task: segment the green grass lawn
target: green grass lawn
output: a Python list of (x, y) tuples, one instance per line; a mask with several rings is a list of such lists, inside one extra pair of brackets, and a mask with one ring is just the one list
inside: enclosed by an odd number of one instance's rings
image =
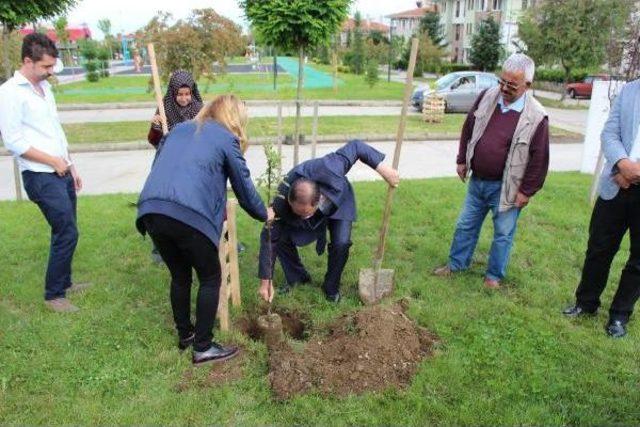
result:
[[(148, 90), (150, 76), (113, 76), (94, 83), (83, 81), (58, 86), (56, 90), (56, 101), (61, 104), (68, 103), (94, 103), (154, 101), (153, 92)], [(273, 75), (265, 72), (254, 74), (227, 74), (221, 76), (207, 88), (207, 81), (201, 80), (198, 84), (203, 97), (210, 100), (218, 94), (231, 92), (245, 100), (288, 100), (295, 99), (296, 89), (296, 81), (290, 74), (278, 73), (278, 89), (273, 91)], [(383, 78), (371, 89), (362, 76), (339, 73), (338, 78), (340, 83), (336, 91), (330, 88), (305, 89), (302, 96), (306, 99), (372, 100), (401, 100), (403, 95), (403, 84), (395, 82), (388, 82)], [(330, 73), (330, 67), (315, 65), (311, 66)]]
[[(99, 143), (106, 142), (125, 142), (145, 140), (149, 129), (149, 122), (135, 121), (137, 122), (103, 122), (68, 124), (63, 125), (69, 144)], [(398, 123), (398, 116), (320, 116), (318, 122), (318, 135), (369, 135), (396, 134)], [(407, 116), (406, 133), (440, 134), (444, 133), (458, 135), (462, 127), (465, 115), (461, 114), (447, 114), (444, 121), (438, 124), (426, 123), (418, 116)], [(249, 120), (248, 131), (250, 138), (273, 136), (277, 136), (277, 119), (266, 117), (258, 117)], [(283, 134), (293, 134), (295, 118), (283, 118)], [(312, 132), (312, 118), (306, 116), (303, 120), (303, 131), (310, 140)], [(554, 137), (569, 136), (574, 134), (552, 126), (551, 133)]]
[[(443, 340), (433, 357), (423, 362), (409, 388), (342, 398), (307, 395), (282, 403), (273, 402), (268, 386), (266, 346), (250, 341), (239, 333), (217, 334), (222, 342), (235, 341), (245, 348), (243, 377), (226, 385), (207, 385), (209, 368), (191, 369), (189, 355), (177, 352), (168, 297), (168, 272), (150, 263), (150, 243), (138, 235), (133, 226), (135, 211), (128, 204), (137, 197), (131, 194), (79, 198), (80, 241), (75, 260), (75, 278), (93, 282), (92, 289), (71, 298), (82, 310), (72, 315), (55, 314), (44, 309), (42, 278), (48, 250), (48, 227), (33, 203), (0, 202), (0, 259), (0, 424), (168, 424), (273, 425), (284, 424), (353, 425), (373, 424), (392, 425), (634, 425), (640, 418), (639, 378), (640, 324), (633, 318), (626, 339), (612, 340), (604, 335), (605, 315), (629, 249), (626, 240), (613, 265), (610, 284), (603, 296), (604, 309), (593, 319), (565, 320), (559, 311), (573, 299), (585, 249), (590, 208), (586, 201), (591, 177), (577, 174), (552, 174), (542, 192), (522, 214), (505, 288), (493, 293), (482, 288), (482, 277), (490, 244), (491, 226), (487, 224), (479, 243), (476, 260), (470, 271), (445, 280), (431, 276), (431, 269), (443, 263), (466, 188), (454, 178), (403, 182), (397, 191), (385, 267), (395, 269), (397, 287), (393, 298), (409, 298), (409, 316), (435, 333)], [(305, 310), (317, 325), (359, 308), (356, 283), (359, 269), (369, 266), (376, 243), (385, 186), (379, 182), (355, 184), (360, 212), (353, 234), (354, 247), (343, 278), (344, 300), (336, 307), (324, 301), (318, 288), (327, 261), (307, 247), (301, 253), (313, 277), (314, 285), (297, 288), (288, 296), (276, 298), (276, 304)], [(256, 306), (257, 239), (260, 225), (243, 213), (239, 215), (239, 238), (248, 248), (240, 258), (244, 310)], [(282, 282), (279, 269), (275, 281)]]
[(588, 110), (589, 108), (588, 103), (580, 104), (575, 104), (558, 100), (546, 98), (545, 97), (537, 96), (536, 98), (543, 106), (552, 108), (556, 108), (572, 110)]

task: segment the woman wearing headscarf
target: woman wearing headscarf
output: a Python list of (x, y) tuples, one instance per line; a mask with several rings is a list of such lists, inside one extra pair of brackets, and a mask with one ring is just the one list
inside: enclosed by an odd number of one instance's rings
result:
[[(244, 103), (232, 95), (223, 95), (206, 105), (194, 120), (177, 125), (168, 135), (156, 159), (139, 198), (137, 225), (139, 231), (150, 235), (171, 274), (170, 300), (178, 336), (178, 346), (181, 350), (193, 345), (192, 360), (194, 365), (210, 362), (227, 360), (239, 353), (236, 347), (224, 347), (213, 341), (212, 329), (218, 306), (221, 281), (221, 269), (218, 256), (218, 247), (221, 236), (227, 195), (227, 181), (229, 181), (241, 207), (253, 218), (262, 222), (273, 219), (273, 210), (266, 208), (255, 188), (243, 155), (247, 146), (246, 129), (247, 115)], [(191, 321), (191, 295), (192, 269), (196, 272), (200, 284), (196, 301), (195, 326)]]
[[(190, 73), (184, 70), (178, 70), (173, 73), (170, 78), (168, 88), (163, 100), (164, 107), (167, 120), (168, 130), (171, 131), (177, 124), (194, 119), (203, 106), (203, 102), (196, 83)], [(148, 136), (148, 142), (156, 148), (163, 136), (160, 116), (158, 110), (156, 110)]]

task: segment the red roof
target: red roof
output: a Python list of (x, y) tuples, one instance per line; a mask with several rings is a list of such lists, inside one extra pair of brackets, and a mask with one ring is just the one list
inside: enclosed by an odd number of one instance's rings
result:
[(387, 16), (387, 18), (420, 18), (424, 16), (428, 12), (436, 12), (438, 8), (434, 5), (426, 5), (426, 6), (405, 11), (393, 14)]
[[(67, 27), (67, 32), (69, 36), (70, 41), (75, 41), (83, 39), (87, 39), (91, 38), (91, 32), (88, 26), (82, 26), (80, 27)], [(49, 28), (46, 33), (47, 37), (56, 42), (58, 41), (57, 35), (54, 29)], [(23, 28), (18, 31), (22, 35), (26, 35), (30, 34), (34, 32), (33, 28)]]
[[(389, 26), (384, 24), (364, 19), (361, 22), (361, 27), (362, 31), (366, 32), (377, 31), (384, 33), (389, 32)], [(352, 18), (350, 18), (342, 24), (342, 31), (344, 32), (352, 30), (355, 28), (355, 20)]]

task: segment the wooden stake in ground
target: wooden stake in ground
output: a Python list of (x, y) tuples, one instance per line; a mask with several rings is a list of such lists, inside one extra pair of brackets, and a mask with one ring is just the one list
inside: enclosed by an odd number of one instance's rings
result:
[[(378, 246), (374, 260), (372, 269), (361, 269), (359, 276), (359, 295), (362, 301), (366, 304), (373, 304), (378, 302), (384, 297), (392, 293), (394, 284), (393, 279), (394, 270), (390, 269), (381, 269), (384, 256), (387, 235), (388, 235), (392, 201), (395, 191), (395, 187), (389, 186), (388, 188)], [(403, 103), (397, 132), (393, 163), (393, 168), (398, 170), (401, 149), (406, 123), (406, 119), (408, 107), (413, 88), (413, 78), (418, 48), (418, 39), (414, 37), (412, 40), (410, 58), (406, 79)]]
[(151, 65), (155, 96), (158, 109), (161, 120), (162, 130), (165, 135), (168, 133), (168, 128), (165, 110), (163, 100), (163, 95), (161, 89), (159, 74), (157, 65), (155, 52), (154, 45), (150, 42), (147, 47)]
[(318, 114), (319, 102), (315, 100), (314, 105), (313, 114), (312, 135), (312, 139), (311, 158), (314, 159), (316, 158), (317, 150), (317, 138), (318, 118)]
[[(283, 131), (282, 133), (283, 125), (282, 102), (278, 102), (277, 107), (277, 145), (278, 155), (281, 160), (282, 158), (282, 145)], [(282, 176), (282, 162), (279, 163), (278, 170), (278, 176)]]

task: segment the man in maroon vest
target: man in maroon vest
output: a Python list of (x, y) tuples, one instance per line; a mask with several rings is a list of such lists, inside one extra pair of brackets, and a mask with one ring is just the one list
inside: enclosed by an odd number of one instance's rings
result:
[(499, 86), (482, 92), (467, 117), (463, 127), (457, 159), (457, 173), (463, 182), (471, 174), (467, 194), (462, 211), (459, 217), (450, 251), (448, 264), (435, 270), (434, 274), (444, 277), (469, 268), (483, 221), (490, 210), (494, 225), (494, 235), (484, 282), (486, 287), (494, 289), (500, 287), (500, 281), (504, 278), (520, 212), (528, 204), (529, 200), (543, 185), (548, 170), (549, 154), (548, 119), (543, 107), (527, 92), (533, 80), (535, 66), (531, 58), (523, 54), (513, 54), (504, 62)]

